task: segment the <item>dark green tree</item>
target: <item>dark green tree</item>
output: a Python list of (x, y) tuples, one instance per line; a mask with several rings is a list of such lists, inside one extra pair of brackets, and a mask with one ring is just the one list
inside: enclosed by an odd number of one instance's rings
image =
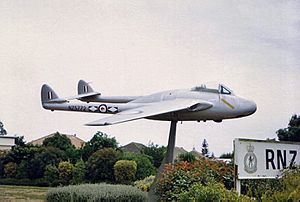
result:
[(123, 154), (122, 160), (132, 160), (136, 162), (137, 164), (136, 180), (140, 180), (151, 175), (153, 175), (156, 173), (156, 169), (152, 163), (151, 162), (151, 157), (148, 156), (143, 154), (136, 154), (131, 152), (127, 152)]
[(280, 128), (277, 132), (278, 139), (281, 141), (287, 141), (300, 142), (300, 116), (294, 115), (293, 115), (290, 120), (287, 128), (281, 129)]
[(204, 139), (202, 143), (202, 148), (201, 152), (203, 156), (208, 156), (208, 143), (206, 139)]
[(0, 120), (0, 135), (6, 135), (7, 133), (8, 132), (4, 129), (4, 125)]
[(232, 159), (233, 157), (233, 152), (227, 152), (229, 153), (224, 153), (220, 155), (220, 158), (224, 159), (228, 158)]
[(24, 146), (26, 142), (24, 140), (24, 136), (17, 136), (15, 139), (15, 145), (20, 146)]
[(88, 160), (86, 164), (86, 176), (89, 181), (94, 182), (114, 182), (114, 173), (113, 168), (115, 163), (119, 160), (121, 156), (121, 152), (116, 150), (112, 148), (103, 148), (93, 153)]
[(152, 157), (154, 166), (157, 168), (160, 166), (166, 152), (166, 147), (162, 146), (160, 148), (157, 144), (155, 145), (154, 143), (150, 143), (147, 147), (143, 149), (142, 153), (151, 157)]
[(59, 149), (65, 152), (68, 158), (71, 162), (76, 162), (80, 157), (80, 156), (79, 152), (71, 142), (71, 140), (65, 135), (58, 132), (51, 137), (46, 138), (43, 142), (43, 146), (48, 147), (54, 147)]
[(85, 162), (94, 152), (95, 152), (100, 149), (107, 148), (112, 148), (116, 149), (118, 145), (118, 144), (115, 138), (113, 136), (112, 138), (110, 137), (106, 134), (99, 131), (93, 136), (93, 138), (89, 141), (88, 141), (82, 149), (82, 157)]

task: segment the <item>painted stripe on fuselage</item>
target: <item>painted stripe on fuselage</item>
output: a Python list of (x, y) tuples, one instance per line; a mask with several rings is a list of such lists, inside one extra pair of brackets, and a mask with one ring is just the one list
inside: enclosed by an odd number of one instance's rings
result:
[(233, 109), (234, 109), (236, 108), (224, 99), (221, 99), (226, 105)]

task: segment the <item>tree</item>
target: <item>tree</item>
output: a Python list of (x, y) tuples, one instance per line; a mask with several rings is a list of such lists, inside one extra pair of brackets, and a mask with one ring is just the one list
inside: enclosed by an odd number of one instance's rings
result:
[(118, 144), (115, 138), (113, 137), (111, 138), (106, 134), (99, 131), (93, 136), (93, 138), (89, 141), (88, 141), (82, 149), (82, 157), (85, 161), (95, 152), (100, 149), (107, 148), (112, 148), (116, 149), (118, 145)]
[(208, 143), (206, 139), (204, 139), (202, 143), (202, 152), (201, 152), (203, 156), (208, 156)]
[(228, 159), (228, 158), (232, 159), (233, 157), (233, 152), (227, 152), (229, 153), (224, 153), (220, 155), (220, 158), (223, 159)]
[(57, 132), (51, 137), (46, 138), (43, 142), (43, 146), (50, 147), (54, 147), (64, 151), (67, 156), (69, 160), (75, 163), (80, 157), (79, 152), (71, 142), (71, 140), (65, 135), (58, 132)]
[(6, 135), (7, 133), (8, 132), (4, 129), (4, 125), (0, 120), (0, 135)]
[(43, 146), (49, 147), (47, 146), (49, 146), (58, 148), (64, 151), (65, 151), (70, 148), (75, 148), (73, 144), (72, 146), (71, 140), (65, 135), (58, 132), (57, 132), (51, 137), (46, 138), (43, 142)]
[(144, 148), (142, 153), (144, 153), (144, 154), (152, 157), (154, 166), (157, 168), (160, 166), (166, 152), (166, 147), (162, 146), (160, 147), (156, 144), (155, 146), (154, 143), (150, 143), (146, 148)]
[(290, 120), (287, 128), (281, 129), (280, 129), (276, 132), (279, 140), (282, 141), (287, 141), (300, 142), (300, 116), (297, 116), (296, 114), (292, 116)]
[(121, 156), (121, 152), (116, 150), (112, 148), (103, 148), (93, 153), (88, 160), (86, 164), (87, 164), (87, 171), (86, 176), (89, 181), (94, 182), (114, 182), (114, 174), (113, 170), (114, 164), (118, 161)]

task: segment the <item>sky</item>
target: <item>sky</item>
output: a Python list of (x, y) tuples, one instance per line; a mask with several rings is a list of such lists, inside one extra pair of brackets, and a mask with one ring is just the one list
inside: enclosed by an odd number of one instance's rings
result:
[(23, 135), (27, 142), (57, 131), (68, 134), (75, 134), (80, 138), (88, 142), (98, 130), (116, 138), (121, 146), (133, 141), (145, 144), (152, 142), (161, 145), (167, 145), (170, 122), (140, 120), (104, 127), (88, 127), (83, 124), (99, 119), (106, 115), (70, 112), (51, 112), (43, 109), (40, 100), (40, 89), (45, 82), (53, 87), (59, 96), (64, 97), (75, 95), (79, 78), (90, 82), (94, 89), (105, 95), (146, 95), (164, 90), (186, 88), (212, 81), (223, 83), (232, 89), (238, 95), (255, 101), (258, 108), (256, 114), (240, 119), (225, 120), (221, 123), (209, 122), (185, 122), (178, 124), (176, 146), (183, 147), (187, 150), (196, 149), (200, 151), (203, 138), (208, 141), (210, 151), (217, 155), (233, 150), (233, 138), (247, 138), (258, 139), (275, 138), (277, 129), (286, 127), (292, 115), (300, 113), (300, 78), (300, 2), (291, 0), (241, 1), (228, 0), (206, 1), (182, 1), (136, 0), (114, 1), (89, 0), (85, 1), (73, 0), (60, 1), (18, 0), (2, 0), (0, 6), (0, 119), (10, 135)]

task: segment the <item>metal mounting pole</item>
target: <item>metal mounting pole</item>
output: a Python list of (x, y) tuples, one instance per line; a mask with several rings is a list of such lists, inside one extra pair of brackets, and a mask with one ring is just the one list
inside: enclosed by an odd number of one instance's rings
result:
[(166, 159), (164, 163), (166, 164), (170, 163), (174, 163), (174, 151), (175, 147), (176, 133), (177, 121), (171, 121), (169, 136), (167, 150)]
[(158, 201), (158, 199), (155, 193), (154, 188), (155, 190), (157, 180), (160, 178), (162, 173), (164, 169), (165, 164), (174, 163), (174, 154), (176, 138), (176, 135), (177, 121), (171, 121), (170, 129), (169, 134), (168, 142), (167, 151), (166, 155), (161, 164), (158, 170), (158, 172), (154, 180), (154, 182), (150, 188), (148, 195), (149, 197), (149, 201)]

